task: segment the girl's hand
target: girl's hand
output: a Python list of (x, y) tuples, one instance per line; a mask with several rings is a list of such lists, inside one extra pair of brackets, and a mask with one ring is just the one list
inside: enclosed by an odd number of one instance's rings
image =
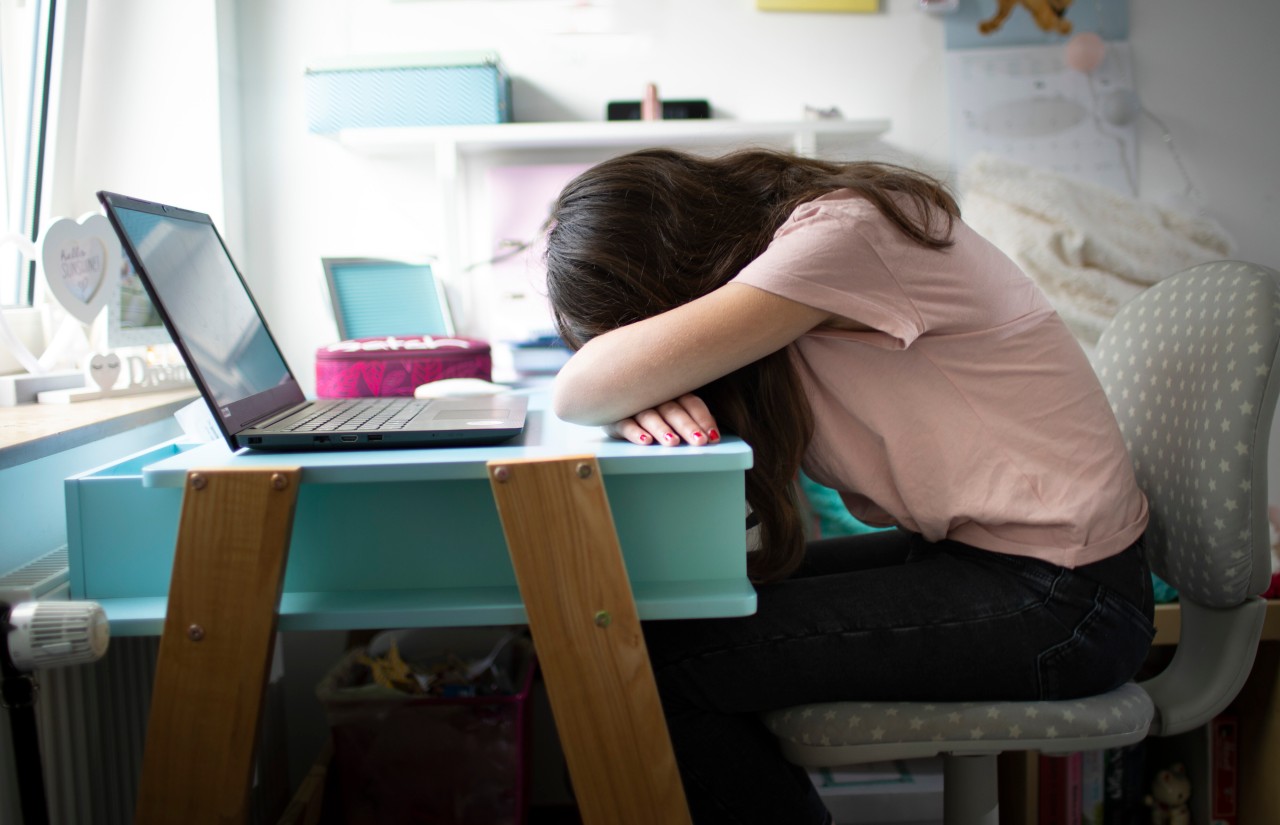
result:
[(613, 437), (623, 439), (638, 445), (659, 444), (665, 446), (675, 446), (683, 442), (696, 446), (703, 446), (716, 443), (721, 439), (715, 421), (703, 400), (692, 394), (685, 394), (674, 400), (663, 403), (652, 409), (643, 410), (632, 417), (621, 420), (605, 427), (606, 432)]

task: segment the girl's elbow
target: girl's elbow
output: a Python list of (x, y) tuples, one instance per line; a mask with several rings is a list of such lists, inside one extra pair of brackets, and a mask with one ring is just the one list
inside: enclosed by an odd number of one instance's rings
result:
[(584, 419), (588, 412), (583, 409), (580, 400), (580, 394), (573, 391), (571, 387), (567, 386), (568, 382), (558, 378), (553, 385), (551, 404), (553, 413), (559, 418), (570, 423), (583, 424), (592, 423)]
[(559, 418), (566, 421), (574, 422), (574, 411), (572, 405), (568, 403), (565, 392), (562, 391), (561, 387), (558, 382), (554, 388), (552, 394), (551, 405), (553, 413)]
[(576, 390), (568, 383), (557, 380), (553, 388), (551, 403), (553, 413), (562, 420), (583, 426), (604, 426), (616, 420), (588, 401), (585, 393)]

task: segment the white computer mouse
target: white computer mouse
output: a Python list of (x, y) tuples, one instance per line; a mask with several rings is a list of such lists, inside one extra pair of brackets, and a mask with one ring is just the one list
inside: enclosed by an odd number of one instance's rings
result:
[(416, 387), (414, 395), (418, 399), (431, 398), (489, 396), (509, 391), (509, 387), (476, 378), (448, 378), (427, 383)]

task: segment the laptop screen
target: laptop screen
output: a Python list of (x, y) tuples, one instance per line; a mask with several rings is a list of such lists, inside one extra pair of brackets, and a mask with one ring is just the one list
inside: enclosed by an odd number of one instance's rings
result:
[(111, 197), (108, 208), (140, 274), (174, 339), (178, 343), (217, 417), (233, 434), (262, 417), (302, 401), (302, 394), (265, 325), (256, 306), (208, 216), (145, 203), (131, 204), (127, 199)]

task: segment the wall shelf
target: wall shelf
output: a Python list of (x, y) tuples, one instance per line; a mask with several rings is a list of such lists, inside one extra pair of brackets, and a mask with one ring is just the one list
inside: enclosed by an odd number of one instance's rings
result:
[(804, 154), (812, 154), (821, 143), (847, 143), (873, 139), (889, 130), (889, 121), (880, 119), (754, 122), (725, 119), (694, 119), (653, 121), (603, 121), (515, 123), (488, 125), (344, 129), (336, 134), (338, 142), (354, 152), (371, 155), (417, 154), (444, 146), (463, 156), (497, 151), (530, 149), (633, 148), (661, 145), (682, 146), (717, 146), (747, 143), (785, 144)]

